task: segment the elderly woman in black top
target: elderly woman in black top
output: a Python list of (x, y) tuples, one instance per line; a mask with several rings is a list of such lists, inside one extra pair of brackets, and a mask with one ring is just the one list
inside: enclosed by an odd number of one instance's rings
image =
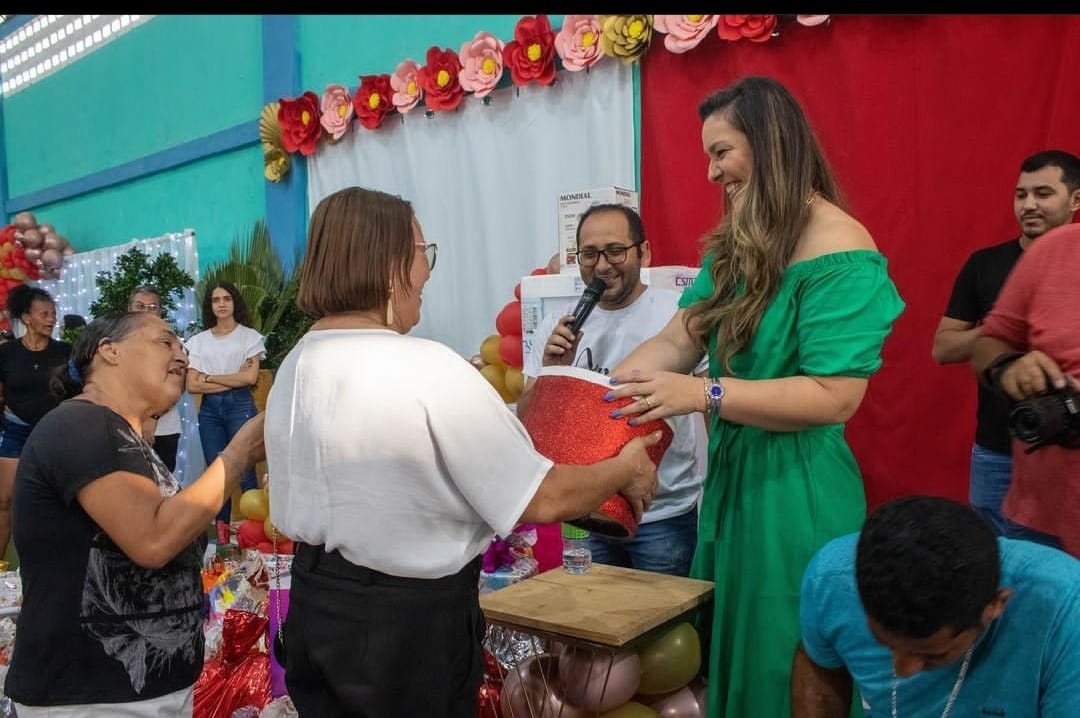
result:
[(3, 692), (16, 702), (19, 718), (54, 715), (49, 709), (64, 706), (64, 715), (191, 716), (193, 685), (203, 666), (201, 565), (209, 524), (244, 473), (264, 457), (261, 414), (247, 423), (197, 480), (182, 491), (140, 432), (145, 420), (175, 404), (183, 388), (188, 361), (179, 338), (161, 318), (145, 312), (98, 318), (89, 325), (75, 345), (71, 362), (56, 373), (68, 395), (80, 392), (45, 415), (27, 442), (15, 481), (14, 538), (20, 554), (24, 596), (17, 643)]

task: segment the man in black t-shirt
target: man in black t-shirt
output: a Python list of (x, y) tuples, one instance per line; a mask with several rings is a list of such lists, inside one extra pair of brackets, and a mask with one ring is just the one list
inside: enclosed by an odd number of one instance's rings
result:
[[(932, 355), (938, 364), (969, 362), (978, 327), (992, 307), (1005, 280), (1025, 249), (1037, 238), (1051, 229), (1069, 223), (1080, 206), (1080, 158), (1060, 150), (1047, 150), (1028, 157), (1022, 162), (1014, 197), (1014, 211), (1021, 229), (1020, 237), (972, 253), (958, 275), (947, 307), (934, 336)], [(1046, 542), (1041, 534), (1009, 521), (1000, 511), (1011, 480), (1011, 440), (1008, 427), (1010, 406), (1007, 400), (980, 385), (978, 389), (977, 427), (972, 450), (969, 503), (1000, 535)]]

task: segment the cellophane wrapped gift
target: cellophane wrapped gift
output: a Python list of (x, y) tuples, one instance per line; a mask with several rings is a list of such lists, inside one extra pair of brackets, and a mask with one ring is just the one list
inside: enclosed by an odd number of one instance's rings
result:
[(534, 555), (533, 547), (537, 540), (536, 526), (532, 524), (522, 524), (517, 527), (506, 537), (496, 537), (482, 556), (482, 566), (479, 589), (481, 594), (487, 593), (518, 582), (538, 573), (539, 565)]
[(246, 611), (227, 609), (222, 624), (222, 636), (220, 656), (206, 662), (194, 688), (193, 718), (231, 718), (235, 712), (245, 708), (252, 708), (260, 711), (270, 703), (270, 665), (266, 647), (267, 617)]

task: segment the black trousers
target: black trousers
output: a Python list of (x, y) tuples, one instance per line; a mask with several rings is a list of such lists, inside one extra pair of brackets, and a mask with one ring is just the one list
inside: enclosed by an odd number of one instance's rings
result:
[(430, 580), (395, 577), (352, 564), (336, 552), (326, 553), (323, 546), (297, 545), (293, 563), (289, 610), (283, 629), (287, 690), (302, 718), (474, 718), (484, 666), (482, 642), (486, 626), (478, 601), (479, 557), (455, 575)]
[(155, 451), (170, 471), (175, 473), (176, 467), (176, 461), (180, 434), (172, 434), (168, 435), (159, 435), (154, 437), (153, 447)]

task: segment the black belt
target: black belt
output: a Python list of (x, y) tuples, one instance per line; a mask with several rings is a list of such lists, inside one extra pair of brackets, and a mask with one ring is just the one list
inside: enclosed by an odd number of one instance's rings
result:
[(327, 552), (324, 545), (310, 545), (303, 543), (296, 543), (292, 569), (294, 574), (298, 568), (303, 572), (318, 572), (352, 580), (371, 585), (380, 585), (429, 590), (462, 588), (474, 590), (478, 589), (481, 561), (478, 555), (457, 573), (433, 579), (394, 576), (352, 563), (337, 550)]

